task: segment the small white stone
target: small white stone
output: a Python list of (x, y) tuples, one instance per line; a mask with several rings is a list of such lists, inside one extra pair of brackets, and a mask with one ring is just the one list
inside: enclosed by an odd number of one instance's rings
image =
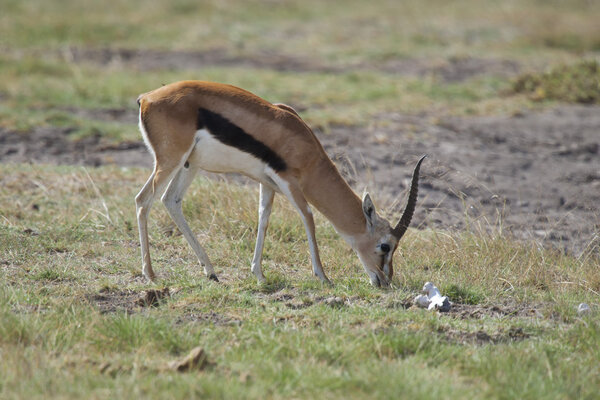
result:
[(413, 303), (418, 306), (424, 308), (428, 308), (430, 303), (430, 301), (427, 295), (418, 295), (413, 301)]
[(429, 310), (438, 310), (442, 312), (446, 312), (450, 310), (451, 304), (449, 300), (446, 296), (442, 296), (440, 292), (436, 286), (431, 282), (426, 282), (423, 287), (422, 292), (426, 294), (418, 296), (412, 301), (416, 304), (421, 307), (426, 308)]
[[(450, 311), (451, 306), (450, 302), (446, 296), (437, 299), (436, 303), (432, 302), (433, 306), (434, 304), (434, 309), (439, 311), (442, 312), (446, 312)], [(431, 304), (430, 307), (431, 309)]]
[(582, 315), (587, 314), (591, 312), (591, 309), (589, 305), (585, 303), (580, 303), (577, 309), (577, 311), (578, 315)]

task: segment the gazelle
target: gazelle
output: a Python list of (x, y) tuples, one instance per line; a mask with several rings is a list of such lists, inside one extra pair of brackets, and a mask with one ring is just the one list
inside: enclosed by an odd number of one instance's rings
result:
[(193, 249), (209, 278), (218, 281), (210, 260), (184, 218), (181, 202), (185, 193), (199, 169), (215, 172), (238, 172), (260, 182), (259, 218), (257, 238), (251, 268), (259, 282), (265, 281), (261, 266), (264, 241), (275, 193), (283, 194), (293, 205), (300, 215), (308, 238), (313, 272), (322, 282), (330, 283), (322, 267), (315, 235), (315, 226), (309, 203), (330, 220), (336, 230), (356, 252), (374, 286), (388, 286), (393, 274), (392, 257), (400, 239), (408, 227), (416, 204), (419, 169), (424, 156), (417, 164), (414, 171), (408, 203), (398, 224), (392, 228), (388, 221), (379, 216), (368, 193), (361, 201), (342, 177), (311, 130), (291, 107), (281, 104), (272, 104), (245, 90), (229, 85), (199, 81), (183, 81), (167, 85), (139, 96), (139, 127), (145, 142), (154, 157), (154, 170), (135, 199), (141, 247), (144, 277), (155, 280), (150, 258), (147, 225), (147, 221), (151, 206), (157, 195), (163, 194), (162, 200), (174, 222)]

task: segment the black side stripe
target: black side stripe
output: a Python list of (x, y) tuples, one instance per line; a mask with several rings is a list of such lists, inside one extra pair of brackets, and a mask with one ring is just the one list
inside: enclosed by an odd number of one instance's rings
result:
[(286, 171), (287, 166), (284, 160), (271, 149), (264, 144), (248, 134), (241, 128), (222, 116), (206, 109), (200, 108), (198, 114), (197, 129), (207, 129), (216, 139), (225, 144), (236, 148), (242, 151), (253, 155), (268, 164), (274, 170), (278, 172)]

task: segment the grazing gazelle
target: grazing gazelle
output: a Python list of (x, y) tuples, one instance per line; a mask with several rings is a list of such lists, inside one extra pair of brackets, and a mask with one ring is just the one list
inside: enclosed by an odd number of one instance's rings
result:
[(378, 215), (368, 193), (361, 201), (342, 177), (311, 130), (291, 107), (281, 104), (272, 104), (242, 89), (229, 85), (198, 81), (183, 81), (164, 86), (139, 97), (139, 126), (147, 146), (154, 156), (154, 170), (136, 198), (136, 207), (140, 238), (144, 276), (152, 281), (155, 277), (151, 264), (148, 240), (147, 221), (151, 206), (157, 195), (163, 194), (162, 199), (171, 217), (193, 249), (209, 279), (218, 280), (208, 256), (192, 232), (184, 217), (181, 204), (184, 194), (199, 169), (215, 172), (239, 172), (260, 182), (258, 234), (251, 268), (260, 283), (264, 281), (261, 265), (264, 240), (275, 192), (283, 194), (299, 212), (307, 234), (314, 274), (323, 282), (329, 283), (322, 266), (315, 236), (315, 227), (309, 203), (329, 219), (337, 231), (357, 253), (374, 286), (388, 286), (393, 274), (392, 256), (409, 224), (416, 204), (419, 168), (423, 159), (419, 160), (414, 170), (408, 203), (400, 220), (394, 228)]

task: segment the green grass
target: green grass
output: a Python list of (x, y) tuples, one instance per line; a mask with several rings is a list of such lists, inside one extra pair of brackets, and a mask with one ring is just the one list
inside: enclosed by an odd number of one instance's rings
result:
[(151, 74), (133, 74), (127, 69), (108, 70), (92, 65), (76, 66), (56, 60), (44, 60), (30, 59), (18, 61), (28, 65), (23, 70), (14, 59), (0, 57), (0, 93), (4, 93), (4, 101), (0, 103), (0, 126), (25, 131), (41, 126), (72, 127), (75, 138), (99, 132), (111, 140), (139, 140), (139, 134), (132, 128), (135, 118), (125, 123), (95, 120), (91, 117), (79, 116), (71, 111), (73, 107), (86, 110), (123, 109), (134, 112), (136, 95), (166, 83), (186, 79), (199, 79), (230, 83), (247, 89), (273, 102), (285, 102), (300, 108), (303, 116), (311, 125), (326, 127), (332, 124), (365, 124), (374, 116), (388, 112), (416, 112), (431, 108), (446, 112), (460, 113), (482, 112), (494, 104), (503, 107), (511, 107), (498, 94), (500, 88), (508, 87), (509, 82), (492, 78), (478, 78), (464, 82), (441, 85), (432, 78), (420, 79), (366, 71), (331, 74), (315, 72), (301, 74), (258, 69), (208, 67), (198, 70), (158, 71)]
[[(368, 124), (372, 117), (392, 112), (415, 113), (425, 111), (446, 114), (488, 114), (507, 113), (540, 105), (527, 96), (505, 96), (512, 83), (508, 76), (478, 75), (459, 82), (445, 82), (430, 70), (425, 76), (385, 70), (386, 63), (416, 60), (425, 68), (468, 57), (515, 61), (525, 70), (574, 62), (597, 55), (600, 33), (596, 19), (599, 3), (581, 0), (569, 2), (508, 1), (504, 2), (462, 0), (451, 2), (437, 0), (425, 3), (417, 1), (337, 2), (306, 1), (302, 2), (229, 1), (191, 2), (187, 0), (139, 5), (119, 0), (100, 5), (92, 1), (5, 1), (2, 7), (0, 45), (0, 127), (28, 132), (38, 126), (70, 126), (76, 138), (102, 132), (113, 142), (137, 138), (124, 122), (109, 122), (69, 114), (69, 110), (117, 108), (134, 111), (137, 95), (169, 82), (185, 79), (203, 79), (231, 83), (245, 88), (273, 102), (286, 102), (298, 107), (311, 125), (327, 128), (331, 124)], [(308, 65), (332, 68), (339, 72), (280, 70), (267, 62), (261, 67), (248, 67), (221, 63), (147, 70), (144, 65), (131, 65), (117, 61), (105, 65), (92, 60), (75, 61), (72, 57), (72, 48), (95, 50), (104, 49), (188, 51), (204, 53), (216, 50), (239, 59), (268, 59), (271, 54), (302, 60)], [(570, 97), (560, 96), (558, 101), (573, 101)]]
[[(172, 224), (160, 203), (154, 207), (150, 224), (151, 253), (161, 283), (149, 285), (142, 278), (133, 198), (150, 172), (136, 169), (0, 165), (0, 399), (84, 398), (454, 398), (596, 398), (598, 392), (600, 259), (592, 250), (578, 258), (524, 244), (495, 233), (408, 231), (396, 256), (394, 288), (384, 291), (372, 288), (357, 259), (321, 215), (316, 216), (319, 243), (326, 271), (336, 285), (324, 288), (311, 274), (308, 248), (300, 219), (288, 203), (277, 198), (264, 251), (265, 285), (259, 286), (249, 271), (256, 230), (257, 190), (198, 178), (184, 201), (184, 212), (215, 265), (221, 283), (208, 282), (182, 235), (163, 236)], [(550, 80), (557, 87), (570, 79), (538, 71), (563, 65), (592, 65), (600, 47), (599, 3), (592, 1), (369, 1), (171, 1), (140, 4), (129, 1), (3, 1), (0, 14), (0, 128), (26, 132), (40, 127), (67, 128), (72, 139), (99, 134), (107, 141), (139, 140), (135, 119), (137, 95), (169, 82), (185, 79), (205, 79), (236, 84), (274, 102), (292, 103), (312, 126), (326, 128), (333, 124), (365, 125), (392, 112), (434, 115), (498, 114), (580, 100), (563, 94), (553, 97), (544, 85), (544, 102), (527, 92), (511, 93), (512, 77), (487, 73), (448, 83), (431, 71), (419, 76), (387, 68), (388, 63), (419, 62), (426, 66), (446, 65), (448, 61), (475, 58), (513, 61), (524, 71), (534, 70), (531, 82)], [(145, 65), (73, 59), (73, 49), (105, 49), (133, 51), (162, 50), (167, 58), (185, 50), (203, 54), (216, 50), (234, 59), (267, 59), (261, 66), (215, 63), (147, 69)], [(467, 313), (439, 315), (404, 306), (431, 280)], [(178, 374), (166, 366), (198, 346), (204, 347), (211, 365), (205, 370)], [(135, 305), (145, 289), (170, 287), (172, 296), (154, 308)], [(303, 60), (309, 67), (282, 69), (267, 61), (271, 56)], [(595, 312), (582, 318), (574, 311), (581, 301), (590, 304)], [(107, 119), (103, 110), (120, 110), (126, 117)], [(553, 69), (572, 77), (570, 69)]]
[(532, 73), (526, 74), (516, 79), (513, 85), (513, 90), (518, 93), (525, 93), (530, 95), (533, 99), (538, 101), (549, 100), (556, 100), (573, 103), (595, 104), (600, 103), (600, 65), (594, 60), (587, 60), (572, 65), (555, 67), (549, 71), (542, 73)]
[[(288, 203), (277, 198), (268, 234), (264, 265), (268, 284), (257, 286), (249, 267), (255, 235), (258, 190), (199, 178), (192, 186), (183, 207), (193, 229), (207, 248), (222, 282), (217, 284), (206, 279), (182, 236), (164, 236), (159, 232), (170, 221), (160, 203), (153, 209), (150, 226), (152, 257), (161, 282), (150, 286), (141, 279), (133, 198), (149, 171), (105, 167), (88, 171), (74, 167), (0, 165), (0, 347), (0, 398), (81, 398), (143, 396), (153, 398), (199, 396), (213, 398), (387, 398), (400, 396), (454, 398), (593, 398), (597, 392), (599, 323), (597, 295), (600, 288), (597, 257), (590, 254), (579, 259), (517, 243), (501, 236), (466, 233), (409, 232), (396, 258), (394, 288), (384, 291), (372, 288), (357, 259), (319, 214), (316, 221), (324, 266), (336, 285), (326, 288), (311, 276), (307, 244), (299, 218)], [(483, 313), (482, 318), (440, 315), (400, 306), (417, 294), (425, 280), (433, 280), (455, 302), (490, 309), (493, 305), (516, 310), (515, 315), (501, 316)], [(180, 358), (197, 345), (204, 348), (212, 365), (202, 371), (178, 373), (168, 370), (167, 362)], [(171, 287), (172, 296), (157, 307), (143, 308), (134, 303), (147, 287)], [(597, 311), (583, 319), (575, 313), (576, 304), (586, 301)], [(510, 340), (509, 331), (518, 329), (525, 333), (523, 340)], [(330, 305), (324, 299), (340, 296), (342, 305)], [(492, 339), (480, 342), (474, 339), (482, 331)], [(529, 307), (537, 309), (537, 314), (516, 313)]]
[(341, 62), (347, 62), (363, 58), (380, 60), (398, 56), (456, 54), (461, 52), (483, 50), (500, 54), (507, 52), (526, 54), (534, 47), (552, 52), (562, 52), (598, 50), (600, 32), (594, 16), (599, 12), (597, 2), (583, 0), (542, 2), (513, 0), (502, 2), (465, 0), (450, 2), (435, 0), (424, 2), (413, 0), (401, 2), (383, 0), (367, 3), (355, 0), (345, 2), (297, 1), (289, 2), (241, 1), (237, 0), (192, 2), (188, 0), (175, 0), (168, 3), (156, 2), (142, 6), (123, 0), (112, 0), (107, 4), (99, 4), (91, 0), (43, 1), (37, 0), (26, 2), (8, 0), (3, 3), (3, 11), (0, 22), (3, 27), (2, 44), (14, 48), (55, 48), (67, 45), (82, 46), (111, 46), (134, 48), (160, 48), (197, 49), (226, 48), (233, 52), (247, 54), (262, 50), (275, 50)]

